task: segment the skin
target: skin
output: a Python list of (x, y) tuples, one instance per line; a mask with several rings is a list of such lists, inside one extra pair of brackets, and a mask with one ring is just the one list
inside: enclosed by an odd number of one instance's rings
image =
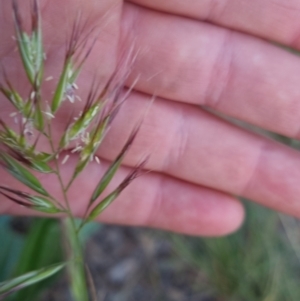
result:
[[(215, 236), (228, 234), (240, 226), (244, 218), (243, 206), (234, 196), (241, 196), (278, 211), (300, 217), (300, 157), (298, 152), (259, 134), (233, 124), (206, 110), (207, 108), (264, 129), (294, 138), (299, 138), (300, 121), (300, 90), (299, 79), (300, 61), (297, 56), (277, 46), (274, 42), (300, 50), (299, 0), (290, 0), (288, 4), (283, 0), (230, 0), (226, 1), (212, 0), (139, 0), (128, 2), (106, 0), (100, 1), (42, 0), (41, 4), (47, 55), (46, 76), (55, 75), (59, 72), (67, 34), (80, 6), (82, 19), (88, 18), (90, 26), (97, 25), (102, 30), (78, 84), (83, 96), (96, 74), (103, 83), (114, 70), (124, 49), (133, 49), (137, 55), (132, 73), (127, 82), (128, 88), (139, 75), (138, 81), (126, 104), (122, 108), (98, 153), (102, 163), (93, 162), (74, 185), (69, 194), (73, 210), (79, 217), (83, 212), (88, 198), (107, 165), (117, 154), (136, 123), (144, 116), (140, 133), (109, 190), (113, 189), (136, 163), (147, 154), (151, 155), (146, 167), (153, 171), (134, 181), (110, 207), (100, 216), (99, 221), (110, 223), (154, 227), (194, 235)], [(27, 84), (14, 51), (13, 28), (11, 20), (10, 1), (0, 1), (0, 61), (6, 67), (9, 77), (20, 90), (26, 91)], [(33, 213), (0, 197), (0, 213), (26, 215)], [(55, 139), (58, 140), (64, 129), (70, 106), (66, 105), (60, 112), (55, 124)], [(75, 154), (61, 167), (65, 178), (71, 175), (76, 159)], [(40, 178), (51, 192), (59, 197), (59, 188), (47, 175)], [(0, 98), (0, 116), (4, 118), (12, 111), (5, 100)], [(0, 178), (4, 184), (13, 183), (1, 169)], [(51, 82), (45, 88), (45, 97), (51, 93)], [(72, 108), (79, 111), (82, 104), (76, 102)], [(152, 94), (158, 97), (149, 107)]]

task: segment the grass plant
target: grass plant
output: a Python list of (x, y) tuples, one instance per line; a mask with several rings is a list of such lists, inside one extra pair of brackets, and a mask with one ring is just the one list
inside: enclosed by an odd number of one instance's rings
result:
[(299, 271), (300, 263), (298, 258), (300, 242), (299, 237), (299, 224), (294, 218), (277, 214), (270, 210), (254, 204), (245, 203), (247, 214), (246, 222), (238, 232), (227, 237), (217, 238), (195, 238), (176, 235), (172, 236), (175, 250), (183, 260), (195, 270), (199, 271), (199, 281), (194, 283), (201, 291), (216, 300), (237, 301), (298, 301), (300, 295), (299, 280), (300, 282)]
[[(100, 179), (87, 203), (82, 221), (76, 220), (71, 208), (68, 193), (74, 182), (91, 161), (99, 161), (96, 153), (126, 97), (122, 97), (121, 91), (128, 71), (120, 75), (117, 70), (111, 77), (103, 89), (99, 90), (97, 80), (92, 83), (84, 102), (84, 107), (80, 114), (71, 118), (57, 145), (53, 138), (53, 127), (56, 115), (66, 102), (73, 103), (78, 100), (76, 83), (83, 67), (90, 54), (97, 35), (94, 29), (86, 31), (84, 22), (78, 17), (74, 22), (62, 64), (61, 72), (49, 105), (43, 99), (43, 86), (48, 79), (44, 78), (45, 60), (42, 27), (42, 18), (37, 0), (31, 0), (31, 30), (26, 30), (20, 14), (17, 0), (12, 0), (12, 10), (14, 19), (16, 44), (30, 89), (26, 95), (21, 95), (7, 75), (4, 66), (0, 70), (4, 79), (0, 84), (0, 93), (11, 105), (14, 110), (12, 116), (16, 124), (12, 125), (0, 118), (0, 165), (26, 189), (22, 190), (0, 184), (0, 194), (14, 203), (51, 216), (64, 215), (63, 222), (59, 225), (57, 221), (47, 219), (35, 221), (30, 228), (25, 242), (21, 239), (10, 240), (11, 232), (4, 231), (7, 238), (0, 251), (0, 300), (33, 300), (39, 296), (40, 291), (51, 283), (53, 277), (65, 269), (69, 271), (70, 287), (74, 301), (97, 300), (92, 291), (93, 283), (83, 257), (83, 244), (80, 237), (94, 219), (106, 209), (133, 180), (141, 174), (146, 161), (144, 160), (109, 194), (103, 197), (104, 192), (116, 173), (139, 131), (139, 124), (134, 128), (122, 150)], [(238, 233), (226, 238), (208, 239), (190, 238), (174, 235), (173, 240), (179, 254), (190, 264), (205, 274), (206, 286), (199, 286), (221, 300), (232, 301), (297, 301), (300, 294), (298, 268), (299, 241), (295, 239), (299, 225), (293, 222), (293, 230), (289, 220), (261, 208), (251, 204), (248, 208), (248, 216), (246, 224)], [(70, 149), (79, 156), (73, 172), (66, 184), (63, 180), (60, 169), (67, 160), (66, 149)], [(43, 185), (36, 174), (49, 174), (55, 176), (57, 186), (61, 187), (62, 199), (56, 199)], [(61, 233), (65, 233), (67, 261), (64, 258), (62, 247), (52, 243), (59, 240)], [(39, 142), (42, 138), (48, 143), (50, 152), (39, 151)], [(57, 247), (49, 253), (49, 245)], [(12, 261), (16, 262), (11, 273)], [(23, 250), (15, 253), (10, 250)], [(290, 244), (294, 248), (287, 248)]]
[[(65, 234), (66, 248), (68, 257), (66, 262), (62, 262), (43, 267), (37, 265), (35, 270), (28, 271), (26, 263), (30, 258), (23, 258), (24, 265), (19, 269), (19, 274), (14, 278), (0, 283), (0, 299), (52, 276), (65, 268), (69, 270), (71, 290), (74, 300), (83, 301), (94, 299), (88, 288), (92, 286), (92, 281), (87, 270), (83, 257), (82, 245), (79, 238), (80, 233), (84, 227), (102, 213), (135, 178), (140, 175), (146, 160), (137, 165), (133, 170), (109, 195), (102, 197), (103, 193), (113, 178), (128, 150), (134, 141), (139, 129), (139, 125), (133, 130), (123, 148), (99, 181), (91, 197), (87, 202), (87, 206), (81, 223), (77, 223), (71, 208), (68, 193), (74, 181), (88, 165), (93, 160), (99, 163), (96, 152), (108, 131), (113, 120), (125, 99), (121, 93), (126, 74), (119, 74), (117, 70), (111, 77), (103, 89), (98, 90), (99, 84), (96, 79), (91, 85), (90, 89), (84, 100), (84, 107), (78, 116), (72, 116), (68, 123), (59, 143), (55, 143), (53, 136), (53, 125), (56, 115), (66, 102), (73, 103), (78, 100), (76, 82), (86, 61), (90, 54), (97, 36), (94, 29), (87, 30), (79, 15), (74, 22), (71, 34), (67, 41), (66, 51), (62, 64), (61, 72), (49, 105), (43, 99), (43, 85), (48, 79), (44, 79), (45, 59), (47, 55), (44, 51), (42, 27), (42, 17), (40, 12), (38, 0), (31, 0), (31, 25), (30, 30), (26, 29), (19, 11), (18, 0), (12, 0), (12, 7), (15, 29), (15, 41), (30, 88), (26, 96), (22, 95), (14, 86), (2, 65), (2, 73), (4, 81), (0, 83), (0, 92), (15, 110), (11, 115), (15, 121), (15, 127), (0, 118), (0, 166), (4, 169), (22, 185), (27, 188), (26, 192), (12, 187), (0, 185), (0, 194), (16, 204), (36, 211), (55, 216), (59, 214), (65, 216), (62, 223)], [(44, 187), (37, 174), (50, 174), (55, 176), (57, 184), (60, 188), (63, 198), (58, 200)], [(65, 184), (61, 174), (61, 165), (67, 161), (69, 156), (65, 154), (67, 149), (78, 154), (78, 159), (72, 175)], [(50, 151), (46, 152), (40, 151), (39, 146), (40, 139), (44, 139), (48, 143)]]

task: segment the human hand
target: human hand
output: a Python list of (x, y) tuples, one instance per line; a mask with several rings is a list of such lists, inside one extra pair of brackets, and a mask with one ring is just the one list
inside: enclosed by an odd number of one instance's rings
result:
[[(243, 207), (234, 196), (242, 196), (274, 209), (300, 217), (299, 201), (300, 157), (297, 151), (228, 123), (197, 107), (202, 105), (257, 126), (294, 138), (299, 137), (300, 103), (300, 86), (297, 78), (300, 62), (298, 57), (262, 39), (272, 40), (289, 47), (300, 48), (298, 36), (298, 19), (299, 1), (294, 0), (287, 5), (282, 0), (254, 1), (173, 1), (135, 0), (135, 4), (118, 0), (88, 1), (78, 1), (78, 6), (71, 0), (45, 0), (41, 2), (45, 33), (47, 75), (58, 74), (61, 66), (59, 58), (63, 55), (67, 33), (79, 7), (82, 12), (82, 18), (87, 17), (92, 25), (100, 22), (104, 27), (78, 84), (82, 93), (88, 89), (96, 70), (100, 77), (107, 78), (115, 68), (120, 47), (130, 48), (134, 44), (137, 55), (134, 71), (128, 81), (128, 87), (139, 75), (139, 80), (126, 104), (119, 113), (109, 134), (98, 154), (103, 164), (92, 163), (70, 191), (73, 209), (79, 217), (86, 207), (85, 196), (90, 195), (108, 161), (113, 159), (124, 143), (133, 127), (142, 116), (152, 95), (158, 96), (146, 115), (140, 132), (117, 177), (117, 183), (139, 159), (147, 154), (151, 155), (147, 168), (154, 171), (134, 181), (99, 218), (104, 222), (156, 227), (173, 231), (197, 235), (223, 235), (236, 229), (243, 220)], [(2, 41), (0, 47), (0, 60), (21, 90), (26, 88), (26, 83), (18, 79), (23, 78), (13, 48), (10, 1), (1, 1), (0, 6), (0, 35)], [(26, 210), (1, 198), (0, 212), (12, 214), (31, 214)], [(63, 132), (68, 111), (64, 110), (57, 119), (56, 132), (59, 138)], [(63, 172), (66, 177), (72, 172), (76, 154), (63, 167)], [(0, 98), (1, 117), (10, 112), (5, 100)], [(58, 188), (48, 180), (48, 186), (55, 195)], [(0, 176), (3, 182), (7, 181), (6, 174), (1, 169)]]

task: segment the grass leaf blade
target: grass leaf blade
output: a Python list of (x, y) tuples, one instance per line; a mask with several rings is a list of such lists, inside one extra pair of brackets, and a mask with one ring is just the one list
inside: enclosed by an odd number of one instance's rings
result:
[[(63, 212), (63, 210), (62, 210), (55, 206), (55, 205), (50, 199), (43, 197), (39, 196), (35, 196), (21, 191), (3, 186), (0, 186), (0, 194), (4, 195), (5, 197), (18, 204), (41, 212), (54, 214), (55, 213)], [(8, 193), (13, 195), (14, 197), (10, 196), (2, 191), (8, 192)]]
[(88, 217), (85, 223), (92, 221), (106, 209), (113, 201), (117, 198), (121, 191), (117, 188), (100, 202), (91, 212)]
[(0, 152), (0, 162), (2, 161), (6, 166), (6, 168), (10, 174), (28, 187), (37, 192), (45, 196), (49, 196), (49, 193), (44, 189), (42, 185), (37, 178), (24, 167), (16, 160), (9, 155), (3, 152)]
[(127, 152), (135, 139), (140, 127), (140, 123), (132, 132), (129, 137), (121, 151), (114, 162), (113, 162), (104, 175), (101, 179), (99, 183), (94, 191), (90, 200), (89, 205), (91, 205), (98, 198), (108, 185), (119, 168)]
[(16, 0), (13, 0), (13, 13), (15, 28), (16, 35), (16, 39), (21, 59), (26, 73), (29, 80), (31, 84), (34, 84), (35, 78), (35, 73), (33, 64), (30, 58), (30, 51), (29, 46), (31, 43), (29, 36), (24, 32), (23, 31), (21, 19), (17, 2)]
[(65, 233), (68, 243), (68, 247), (67, 254), (68, 258), (71, 262), (68, 266), (68, 271), (70, 279), (71, 292), (75, 301), (88, 301), (89, 299), (88, 289), (86, 276), (85, 269), (85, 265), (83, 259), (83, 252), (82, 248), (75, 225), (74, 226), (74, 221), (69, 218), (64, 220), (65, 229), (66, 233)]
[(59, 108), (65, 96), (65, 94), (67, 87), (68, 81), (68, 77), (71, 66), (71, 63), (68, 59), (65, 63), (63, 70), (59, 79), (52, 101), (51, 108), (52, 114), (54, 114)]
[(91, 211), (86, 220), (83, 224), (85, 224), (93, 220), (107, 208), (119, 195), (132, 181), (141, 175), (143, 169), (148, 161), (149, 156), (145, 158), (147, 159), (145, 159), (134, 168), (115, 190), (106, 197)]
[(0, 283), (0, 297), (4, 297), (7, 296), (12, 293), (21, 289), (41, 281), (59, 272), (65, 265), (66, 264), (57, 264), (52, 266), (44, 268), (24, 274), (24, 275), (14, 278), (4, 282)]
[(90, 205), (98, 198), (108, 185), (112, 179), (116, 172), (119, 168), (122, 162), (124, 156), (122, 156), (117, 159), (119, 160), (114, 161), (109, 168), (100, 181), (95, 190), (90, 200)]

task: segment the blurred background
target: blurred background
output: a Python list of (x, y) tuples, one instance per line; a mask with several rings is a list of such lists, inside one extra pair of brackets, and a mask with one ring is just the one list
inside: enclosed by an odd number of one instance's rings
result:
[[(300, 291), (300, 226), (296, 219), (275, 213), (252, 203), (244, 201), (247, 212), (246, 222), (238, 232), (230, 236), (222, 238), (202, 238), (183, 236), (155, 230), (94, 224), (87, 228), (81, 237), (86, 243), (86, 260), (93, 276), (99, 301), (245, 301), (299, 301)], [(63, 255), (59, 221), (50, 219), (0, 217), (0, 282), (5, 279), (60, 261)], [(11, 301), (53, 301), (70, 300), (66, 276), (62, 274), (17, 293), (6, 300)]]

